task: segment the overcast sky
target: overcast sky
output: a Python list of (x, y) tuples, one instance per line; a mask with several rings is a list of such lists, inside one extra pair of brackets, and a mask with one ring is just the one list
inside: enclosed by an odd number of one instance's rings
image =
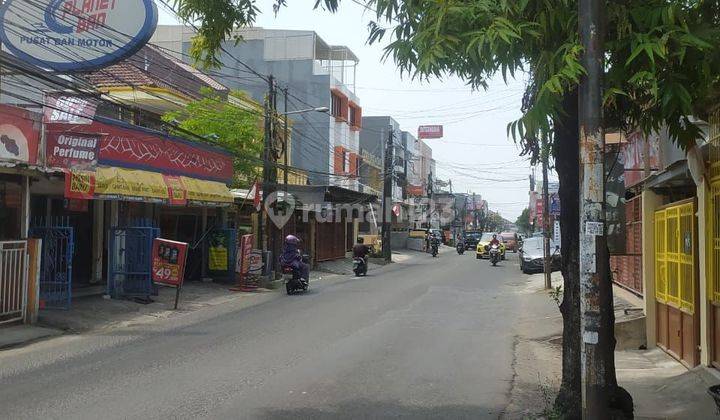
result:
[[(482, 195), (489, 203), (490, 209), (499, 211), (505, 218), (514, 221), (528, 202), (528, 177), (530, 170), (527, 160), (518, 156), (518, 149), (506, 135), (506, 123), (518, 118), (523, 85), (522, 80), (512, 81), (506, 86), (500, 76), (493, 80), (489, 91), (473, 92), (461, 79), (450, 77), (443, 80), (413, 81), (399, 73), (391, 59), (382, 62), (382, 45), (367, 45), (367, 24), (373, 15), (361, 6), (350, 1), (343, 1), (338, 14), (312, 10), (313, 1), (288, 1), (289, 6), (281, 10), (277, 18), (272, 11), (272, 0), (257, 0), (261, 13), (255, 26), (270, 28), (313, 30), (330, 45), (347, 45), (359, 58), (356, 85), (364, 116), (377, 115), (390, 115), (399, 122), (403, 130), (416, 133), (419, 124), (444, 124), (444, 139), (427, 140), (437, 162), (438, 178), (451, 179), (455, 192), (474, 192)], [(173, 16), (160, 6), (160, 24), (177, 23)], [(488, 180), (501, 178), (502, 182)]]

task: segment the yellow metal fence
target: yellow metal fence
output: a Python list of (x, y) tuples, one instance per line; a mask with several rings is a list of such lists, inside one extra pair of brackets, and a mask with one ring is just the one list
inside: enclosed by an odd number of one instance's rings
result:
[(716, 179), (711, 183), (707, 209), (708, 213), (706, 228), (706, 234), (708, 249), (708, 254), (707, 263), (709, 288), (711, 292), (710, 295), (713, 302), (720, 303), (720, 274), (719, 270), (720, 266), (720, 179)]
[(675, 306), (690, 313), (694, 313), (695, 305), (695, 267), (694, 263), (695, 223), (695, 206), (693, 202), (689, 202), (673, 206), (655, 212), (655, 248), (656, 252), (655, 267), (655, 277), (656, 299)]

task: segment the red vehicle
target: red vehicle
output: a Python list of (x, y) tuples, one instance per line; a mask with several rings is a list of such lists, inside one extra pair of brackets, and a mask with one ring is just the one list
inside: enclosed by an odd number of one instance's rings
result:
[(517, 233), (513, 232), (504, 232), (500, 234), (502, 243), (505, 245), (507, 251), (511, 251), (515, 254), (518, 250), (518, 237)]

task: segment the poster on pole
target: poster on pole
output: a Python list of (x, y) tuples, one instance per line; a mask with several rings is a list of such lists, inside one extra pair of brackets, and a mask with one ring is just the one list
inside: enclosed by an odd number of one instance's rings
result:
[(188, 244), (184, 242), (181, 242), (158, 238), (153, 239), (152, 256), (152, 280), (156, 283), (177, 288), (174, 308), (177, 309), (180, 291), (182, 287), (184, 279), (184, 273), (186, 261)]

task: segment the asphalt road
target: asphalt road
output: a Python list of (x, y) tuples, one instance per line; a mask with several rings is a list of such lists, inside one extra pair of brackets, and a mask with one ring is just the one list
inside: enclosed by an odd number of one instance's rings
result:
[(518, 298), (511, 286), (523, 283), (515, 254), (495, 268), (470, 253), (460, 256), (450, 249), (436, 259), (423, 255), (370, 272), (368, 277), (325, 280), (312, 284), (309, 294), (295, 296), (275, 295), (253, 306), (235, 308), (233, 304), (143, 326), (93, 335), (65, 337), (22, 349), (0, 352), (0, 418), (51, 418), (88, 419), (141, 418), (366, 418), (497, 418), (507, 404), (513, 376), (513, 322), (518, 318)]

